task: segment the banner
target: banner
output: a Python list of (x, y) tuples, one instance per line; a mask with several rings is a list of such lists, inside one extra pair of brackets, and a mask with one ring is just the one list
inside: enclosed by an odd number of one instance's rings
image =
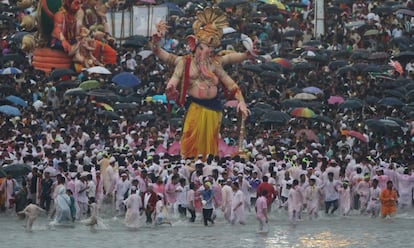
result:
[(166, 20), (168, 13), (168, 6), (152, 6), (135, 6), (130, 9), (122, 11), (112, 12), (107, 12), (107, 17), (109, 26), (110, 34), (118, 40), (122, 40), (130, 36), (137, 35), (149, 36), (156, 31), (156, 24), (161, 20)]

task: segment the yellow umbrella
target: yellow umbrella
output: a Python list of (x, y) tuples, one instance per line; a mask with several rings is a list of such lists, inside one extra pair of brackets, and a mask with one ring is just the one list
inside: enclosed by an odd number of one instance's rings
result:
[(108, 104), (100, 102), (99, 103), (98, 101), (97, 106), (102, 107), (106, 110), (109, 111), (114, 111), (113, 107)]
[(286, 9), (284, 4), (277, 0), (261, 0), (259, 1), (263, 2), (267, 4), (271, 4), (274, 5), (279, 9), (284, 10)]

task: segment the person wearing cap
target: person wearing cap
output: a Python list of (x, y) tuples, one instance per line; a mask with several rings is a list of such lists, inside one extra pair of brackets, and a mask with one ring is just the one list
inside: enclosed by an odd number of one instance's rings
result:
[(378, 186), (378, 180), (374, 178), (372, 181), (372, 184), (370, 188), (369, 199), (367, 210), (368, 213), (370, 213), (372, 218), (375, 218), (380, 215), (378, 214), (380, 213), (381, 205), (380, 198), (381, 190)]
[(135, 228), (139, 227), (140, 221), (140, 211), (142, 208), (142, 203), (140, 195), (137, 194), (137, 189), (135, 186), (131, 186), (131, 193), (125, 201), (126, 211), (124, 222), (126, 226), (131, 228)]
[(315, 175), (311, 175), (309, 179), (309, 186), (305, 189), (304, 196), (304, 201), (310, 221), (311, 220), (318, 217), (318, 213), (319, 209), (321, 195), (322, 193), (320, 189), (320, 187), (318, 187), (316, 183), (317, 178)]
[(364, 173), (364, 180), (360, 181), (356, 186), (356, 192), (359, 196), (359, 203), (360, 213), (363, 214), (365, 213), (369, 199), (370, 183), (370, 176), (367, 172), (365, 175)]
[(227, 178), (226, 183), (222, 188), (221, 190), (222, 198), (222, 208), (221, 206), (222, 212), (224, 213), (224, 217), (230, 224), (231, 220), (230, 218), (231, 216), (231, 206), (233, 197), (233, 193), (231, 185), (232, 185), (232, 181), (231, 178)]
[(387, 187), (382, 190), (380, 195), (381, 207), (381, 214), (382, 218), (384, 218), (388, 216), (393, 217), (395, 214), (397, 210), (398, 193), (396, 191), (393, 186), (393, 182), (391, 180), (387, 182)]
[[(115, 189), (116, 183), (117, 174), (114, 167), (115, 167), (116, 159), (113, 157), (108, 158), (104, 158), (101, 160), (106, 160), (106, 162), (104, 163), (99, 163), (101, 167), (101, 173), (103, 177), (103, 185), (105, 196), (106, 199), (109, 200), (113, 197), (113, 193)], [(103, 168), (102, 166), (108, 166)]]
[(338, 191), (339, 193), (339, 212), (344, 216), (345, 216), (349, 215), (351, 208), (351, 194), (349, 186), (349, 182), (346, 178), (342, 183), (342, 187), (339, 187)]
[(75, 191), (74, 193), (76, 201), (78, 208), (79, 211), (76, 212), (76, 219), (79, 220), (83, 218), (87, 213), (88, 209), (88, 198), (87, 193), (88, 185), (87, 178), (88, 172), (81, 172), (79, 176), (79, 180), (75, 180)]
[(115, 203), (115, 209), (119, 215), (124, 209), (120, 210), (123, 205), (124, 200), (127, 199), (129, 190), (131, 186), (131, 183), (129, 179), (128, 181), (128, 177), (127, 173), (123, 172), (120, 174), (121, 178), (119, 178), (116, 184), (115, 191), (115, 198), (116, 196)]
[(213, 209), (214, 209), (213, 204), (214, 192), (211, 188), (212, 185), (210, 181), (205, 181), (203, 185), (205, 187), (198, 191), (201, 196), (202, 203), (202, 207), (203, 221), (205, 226), (208, 226), (208, 222), (210, 222), (214, 225), (214, 220), (212, 219)]

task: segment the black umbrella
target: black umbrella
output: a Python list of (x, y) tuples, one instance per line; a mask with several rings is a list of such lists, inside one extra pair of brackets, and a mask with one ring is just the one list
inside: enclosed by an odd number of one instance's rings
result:
[(391, 97), (395, 97), (401, 99), (403, 99), (405, 97), (404, 94), (397, 90), (384, 90), (383, 93), (384, 96)]
[(281, 72), (282, 70), (282, 69), (281, 65), (275, 62), (267, 62), (260, 64), (260, 67), (264, 69), (262, 70), (268, 70), (272, 71)]
[(16, 92), (15, 88), (12, 87), (12, 86), (5, 84), (0, 84), (0, 93), (2, 93), (6, 95), (11, 95), (15, 93)]
[(348, 61), (346, 60), (334, 60), (336, 61), (331, 61), (328, 65), (329, 69), (332, 70), (336, 70), (347, 65), (348, 65)]
[(405, 98), (406, 96), (407, 100), (411, 102), (412, 101), (414, 101), (414, 90), (410, 90), (410, 91), (406, 93)]
[(218, 5), (218, 7), (222, 8), (223, 10), (230, 7), (230, 8), (233, 7), (243, 4), (248, 3), (248, 0), (223, 0), (225, 1), (221, 1)]
[(263, 72), (263, 68), (260, 65), (256, 64), (244, 64), (242, 67), (242, 69), (254, 72), (255, 73), (259, 73)]
[(103, 116), (112, 120), (119, 120), (120, 118), (119, 114), (116, 114), (118, 113), (112, 111), (108, 111), (104, 110), (105, 111), (101, 111), (97, 113), (97, 115), (102, 116)]
[(11, 54), (7, 54), (1, 57), (0, 60), (0, 64), (3, 64), (9, 61), (13, 61), (15, 63), (23, 63), (28, 60), (23, 56), (19, 54), (15, 53)]
[(321, 41), (317, 40), (310, 40), (305, 42), (304, 41), (303, 46), (308, 46), (317, 47), (321, 45), (322, 45)]
[(286, 31), (284, 34), (283, 32), (283, 37), (298, 37), (303, 36), (303, 32), (302, 32), (298, 30), (290, 30)]
[(356, 68), (350, 65), (348, 66), (344, 66), (337, 69), (336, 74), (340, 75), (345, 74), (351, 72), (355, 72), (357, 71)]
[(60, 78), (64, 76), (70, 76), (75, 74), (75, 72), (71, 69), (56, 69), (51, 72), (50, 77), (51, 78), (55, 80)]
[(377, 103), (380, 99), (377, 97), (369, 95), (367, 95), (366, 99), (365, 97), (365, 102), (369, 105), (376, 105)]
[(281, 106), (285, 108), (292, 108), (303, 107), (307, 107), (308, 105), (304, 102), (298, 99), (288, 99), (286, 100), (285, 100), (281, 102)]
[(359, 100), (347, 99), (349, 100), (344, 101), (343, 103), (339, 104), (338, 108), (341, 109), (357, 109), (362, 107), (363, 105), (363, 103)]
[(282, 125), (288, 123), (286, 122), (290, 119), (290, 115), (284, 112), (278, 111), (268, 111), (270, 112), (266, 112), (262, 117), (261, 123), (269, 123), (278, 124)]
[(16, 178), (27, 175), (32, 169), (30, 165), (17, 163), (18, 164), (12, 164), (5, 166), (2, 167), (2, 170), (6, 173), (11, 173), (12, 177), (15, 178)]
[(378, 105), (389, 106), (402, 106), (406, 105), (399, 99), (394, 97), (386, 97), (384, 98), (379, 101), (378, 100)]
[(394, 121), (400, 125), (401, 127), (405, 127), (407, 126), (407, 122), (399, 118), (393, 117), (385, 117), (385, 120), (390, 120)]
[(136, 103), (124, 103), (118, 102), (114, 104), (113, 107), (115, 110), (126, 109), (134, 109), (139, 107), (140, 106)]
[(368, 59), (369, 56), (368, 52), (355, 52), (351, 54), (350, 59), (355, 60), (364, 60)]
[(369, 53), (368, 59), (371, 60), (376, 60), (387, 59), (391, 56), (386, 52), (374, 52), (370, 54)]
[(383, 16), (393, 14), (394, 11), (392, 7), (388, 6), (377, 6), (375, 7), (370, 11), (377, 14), (381, 16)]
[(334, 123), (333, 122), (329, 117), (321, 115), (316, 115), (311, 118), (317, 122), (322, 122), (330, 124)]
[(56, 86), (57, 88), (61, 89), (65, 89), (74, 88), (79, 86), (80, 82), (76, 80), (65, 80), (67, 81), (62, 81), (57, 83)]
[(260, 76), (264, 78), (270, 79), (274, 79), (271, 81), (273, 81), (279, 77), (281, 75), (277, 72), (273, 71), (266, 70), (268, 71), (264, 71), (260, 73)]
[(414, 51), (404, 51), (402, 52), (401, 52), (397, 55), (396, 55), (393, 57), (397, 60), (408, 60), (414, 58)]
[(110, 90), (104, 89), (93, 89), (95, 90), (91, 90), (86, 93), (90, 96), (94, 96), (107, 97), (116, 96), (115, 92)]
[(133, 35), (135, 36), (131, 36), (127, 38), (126, 38), (122, 45), (124, 47), (132, 47), (136, 48), (143, 47), (148, 43), (148, 39), (144, 36), (140, 35)]
[(310, 70), (314, 69), (314, 66), (311, 64), (306, 62), (302, 62), (300, 63), (294, 64), (293, 69), (295, 71), (303, 71)]
[(274, 108), (269, 104), (261, 102), (259, 102), (255, 104), (254, 107), (257, 108), (265, 109), (269, 110)]
[(153, 121), (157, 118), (152, 114), (139, 114), (135, 116), (134, 121)]

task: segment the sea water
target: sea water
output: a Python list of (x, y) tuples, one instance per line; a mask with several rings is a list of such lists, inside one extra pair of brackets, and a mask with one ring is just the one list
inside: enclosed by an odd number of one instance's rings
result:
[(79, 222), (66, 226), (50, 226), (51, 219), (42, 215), (35, 223), (32, 232), (26, 232), (24, 228), (24, 221), (15, 216), (0, 214), (0, 248), (43, 248), (96, 247), (103, 248), (126, 247), (156, 247), (178, 248), (182, 247), (195, 248), (222, 248), (232, 247), (237, 248), (260, 247), (302, 247), (306, 248), (317, 247), (331, 248), (344, 247), (414, 247), (414, 211), (399, 212), (395, 217), (390, 219), (372, 218), (368, 216), (362, 216), (355, 212), (348, 216), (326, 216), (321, 212), (320, 218), (310, 221), (305, 214), (302, 220), (295, 225), (290, 224), (284, 209), (272, 210), (269, 220), (269, 229), (268, 233), (258, 232), (258, 223), (253, 212), (249, 212), (246, 225), (230, 225), (224, 219), (220, 210), (214, 225), (205, 227), (201, 220), (201, 213), (198, 213), (196, 223), (189, 223), (188, 220), (171, 215), (172, 226), (166, 225), (159, 226), (145, 225), (145, 216), (142, 216), (142, 226), (133, 229), (125, 227), (122, 216), (116, 217), (106, 214), (101, 216), (101, 223), (93, 229)]

